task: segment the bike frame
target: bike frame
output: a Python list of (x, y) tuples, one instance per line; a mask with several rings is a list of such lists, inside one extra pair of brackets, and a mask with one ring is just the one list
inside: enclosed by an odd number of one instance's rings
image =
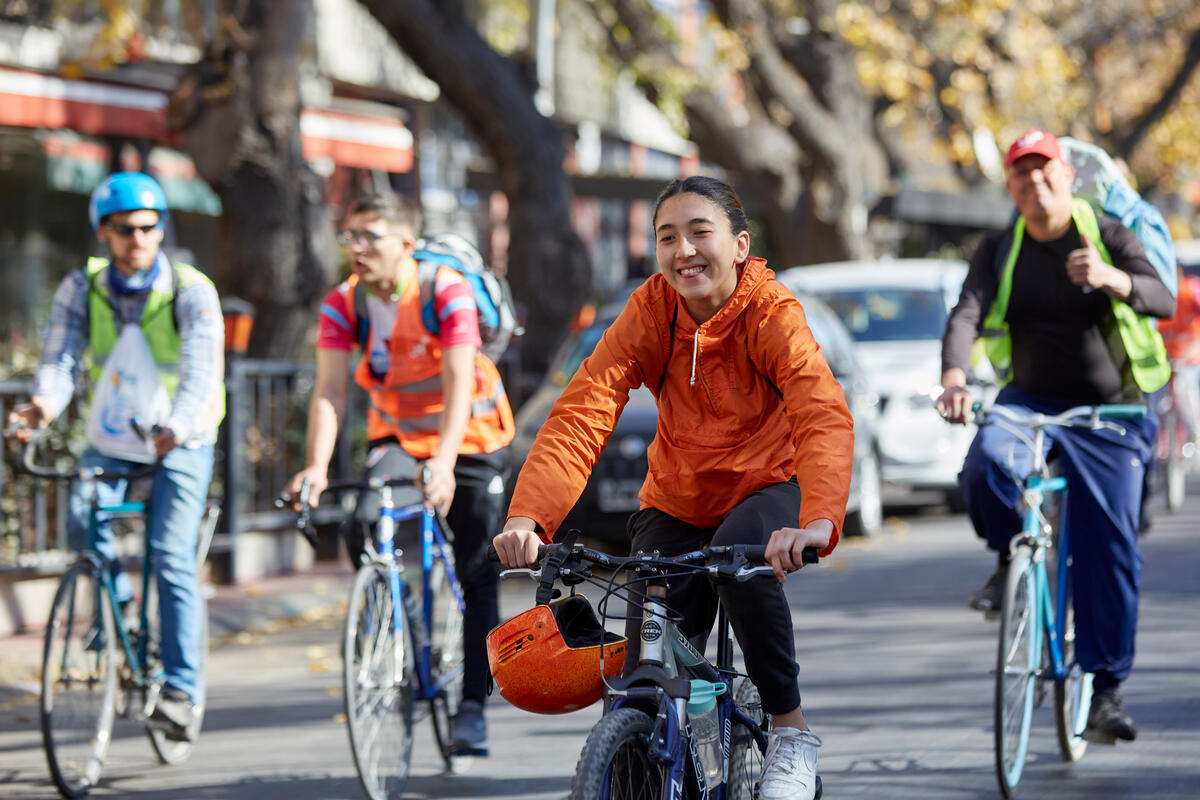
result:
[[(1050, 662), (1042, 673), (1042, 678), (1061, 682), (1066, 680), (1073, 664), (1064, 663), (1065, 648), (1063, 638), (1066, 627), (1065, 611), (1067, 603), (1068, 580), (1069, 530), (1065, 508), (1060, 513), (1057, 545), (1051, 540), (1043, 526), (1041, 510), (1045, 495), (1067, 490), (1067, 478), (1060, 476), (1046, 478), (1036, 472), (1025, 481), (1022, 536), (1014, 540), (1014, 546), (1030, 546), (1035, 582), (1035, 618), (1041, 626), (1050, 650)], [(1051, 548), (1059, 551), (1055, 596), (1052, 601), (1046, 563), (1046, 555)]]
[[(432, 644), (429, 633), (433, 628), (433, 597), (430, 577), (437, 558), (447, 573), (448, 584), (461, 613), (466, 606), (451, 560), (444, 555), (450, 547), (433, 510), (420, 503), (397, 508), (393, 503), (392, 487), (385, 485), (379, 489), (380, 499), (379, 520), (375, 544), (377, 562), (382, 564), (388, 573), (395, 631), (409, 631), (409, 640), (416, 656), (417, 697), (427, 700), (435, 698), (455, 675), (444, 676), (436, 683), (432, 678)], [(405, 598), (413, 590), (404, 578), (405, 567), (393, 542), (396, 523), (422, 517), (421, 588), (422, 605), (420, 617), (406, 625)], [(397, 653), (396, 668), (403, 670), (405, 662), (401, 653)], [(404, 647), (403, 637), (396, 636), (396, 648)]]
[[(761, 752), (766, 750), (766, 738), (756, 723), (736, 707), (733, 696), (735, 672), (731, 669), (732, 653), (727, 616), (723, 608), (719, 609), (717, 627), (718, 651), (715, 667), (698, 651), (669, 618), (662, 598), (665, 594), (665, 583), (648, 585), (640, 630), (641, 651), (637, 669), (630, 677), (643, 685), (622, 689), (606, 688), (605, 713), (629, 706), (650, 713), (655, 719), (655, 731), (661, 730), (661, 736), (650, 744), (652, 756), (668, 767), (661, 800), (679, 800), (683, 797), (689, 754), (693, 767), (691, 778), (701, 797), (723, 800), (727, 797), (728, 764), (731, 753), (731, 736), (733, 723), (741, 724), (750, 732)], [(682, 687), (681, 671), (712, 682), (724, 682), (727, 690), (716, 698), (723, 767), (726, 771), (723, 781), (710, 792), (707, 788), (695, 748), (685, 748), (685, 741), (691, 743), (690, 724), (686, 722), (686, 696), (678, 696)], [(683, 734), (683, 724), (688, 726), (686, 740)]]

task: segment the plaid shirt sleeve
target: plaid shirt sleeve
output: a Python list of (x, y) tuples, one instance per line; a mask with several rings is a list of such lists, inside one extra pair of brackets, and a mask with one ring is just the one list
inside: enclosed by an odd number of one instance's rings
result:
[(49, 326), (44, 343), (41, 362), (35, 378), (34, 395), (42, 399), (50, 419), (56, 418), (69, 403), (74, 392), (82, 352), (88, 344), (87, 316), (87, 282), (81, 270), (68, 275), (60, 284), (54, 296), (50, 313)]
[(204, 424), (212, 419), (211, 409), (219, 399), (224, 370), (224, 326), (218, 296), (213, 286), (206, 282), (199, 282), (181, 291), (177, 299), (178, 323), (180, 340), (179, 369), (179, 382), (171, 412), (166, 424), (174, 433), (177, 441), (183, 442), (193, 437), (207, 434), (209, 439), (215, 431)]

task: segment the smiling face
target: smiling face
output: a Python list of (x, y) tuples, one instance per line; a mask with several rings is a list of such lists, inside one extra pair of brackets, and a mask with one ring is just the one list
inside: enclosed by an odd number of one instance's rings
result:
[(1007, 168), (1006, 187), (1017, 208), (1025, 219), (1057, 230), (1070, 220), (1072, 198), (1071, 189), (1074, 176), (1074, 171), (1070, 164), (1059, 158), (1051, 159), (1039, 154), (1029, 154), (1018, 159)]
[(689, 311), (697, 323), (703, 323), (714, 315), (734, 292), (738, 281), (738, 268), (749, 256), (750, 239), (748, 231), (733, 232), (729, 218), (720, 206), (702, 195), (686, 192), (669, 197), (662, 202), (655, 217), (656, 253), (659, 268), (670, 285), (683, 297)]

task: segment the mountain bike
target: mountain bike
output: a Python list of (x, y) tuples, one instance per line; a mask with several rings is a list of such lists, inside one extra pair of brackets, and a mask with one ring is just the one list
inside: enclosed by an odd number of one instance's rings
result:
[[(89, 510), (87, 546), (60, 579), (46, 627), (41, 680), (40, 721), (44, 748), (52, 778), (64, 798), (84, 797), (99, 782), (116, 717), (128, 718), (144, 727), (159, 761), (171, 766), (189, 758), (195, 742), (174, 739), (151, 720), (165, 681), (161, 661), (161, 628), (149, 528), (145, 525), (140, 603), (135, 617), (118, 602), (111, 564), (95, 550), (100, 523), (120, 517), (144, 517), (148, 509), (145, 502), (131, 501), (103, 506), (93, 490)], [(118, 472), (92, 468), (61, 470), (35, 463), (38, 437), (25, 446), (20, 469), (41, 479), (76, 480), (86, 483), (130, 481), (150, 477), (161, 468), (161, 461)], [(202, 517), (195, 550), (197, 568), (205, 561), (219, 514), (219, 503), (209, 500)], [(202, 677), (208, 651), (208, 611), (202, 599), (200, 673)], [(195, 703), (195, 730), (202, 725), (205, 703), (202, 678), (200, 694)]]
[[(431, 719), (437, 746), (448, 770), (460, 769), (466, 758), (487, 752), (458, 750), (451, 744), (450, 725), (461, 698), (463, 675), (463, 629), (464, 597), (457, 579), (452, 548), (453, 534), (443, 515), (421, 503), (398, 507), (393, 503), (393, 487), (414, 485), (413, 479), (370, 478), (363, 481), (330, 483), (324, 492), (376, 492), (381, 500), (374, 540), (369, 542), (350, 591), (343, 641), (345, 711), (351, 747), (362, 788), (372, 800), (399, 797), (409, 776), (416, 704), (420, 702)], [(402, 553), (393, 544), (397, 522), (421, 518), (420, 584), (415, 586), (409, 581)], [(301, 504), (296, 526), (315, 544), (308, 501), (310, 486), (304, 481), (294, 502)]]
[[(603, 620), (625, 619), (606, 610), (610, 598), (625, 599), (641, 610), (639, 663), (625, 677), (604, 679), (604, 715), (591, 731), (581, 752), (568, 800), (676, 800), (705, 797), (715, 800), (750, 800), (756, 796), (767, 744), (770, 717), (763, 711), (758, 690), (748, 677), (733, 668), (734, 646), (725, 610), (717, 608), (717, 657), (711, 662), (676, 627), (681, 617), (664, 603), (670, 577), (702, 571), (715, 583), (744, 580), (773, 570), (764, 564), (765, 547), (745, 545), (708, 547), (670, 558), (652, 552), (619, 558), (581, 546), (570, 535), (563, 543), (539, 547), (540, 569), (506, 569), (501, 575), (529, 574), (539, 582), (539, 602), (548, 601), (556, 581), (572, 588), (585, 582), (605, 590), (598, 606)], [(687, 704), (699, 692), (714, 696), (721, 756), (718, 763), (704, 762)], [(817, 563), (817, 548), (804, 549), (804, 563)], [(816, 798), (822, 795), (821, 780), (817, 777)], [(596, 566), (608, 576), (596, 576)]]
[[(1003, 797), (1014, 797), (1026, 760), (1033, 711), (1043, 700), (1050, 682), (1054, 688), (1054, 715), (1059, 751), (1065, 761), (1074, 762), (1084, 755), (1088, 743), (1082, 738), (1092, 698), (1092, 674), (1084, 672), (1074, 658), (1074, 620), (1070, 576), (1070, 534), (1065, 505), (1062, 501), (1056, 526), (1044, 513), (1043, 505), (1052, 495), (1069, 489), (1066, 477), (1051, 474), (1045, 456), (1045, 430), (1050, 427), (1075, 427), (1125, 433), (1125, 428), (1112, 420), (1142, 419), (1147, 409), (1138, 405), (1080, 406), (1052, 416), (995, 405), (985, 408), (975, 404), (975, 422), (979, 425), (996, 424), (1011, 432), (1032, 449), (1033, 461), (1030, 472), (1021, 479), (1021, 531), (1010, 542), (1011, 557), (1003, 596), (994, 695), (994, 747), (996, 774)], [(1056, 559), (1055, 580), (1051, 584), (1047, 562)]]

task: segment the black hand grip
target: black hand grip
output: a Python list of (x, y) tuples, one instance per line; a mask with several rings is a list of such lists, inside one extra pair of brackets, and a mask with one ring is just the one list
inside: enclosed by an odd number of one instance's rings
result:
[[(766, 546), (746, 545), (743, 552), (744, 552), (748, 562), (755, 564), (766, 564), (765, 554)], [(813, 546), (803, 548), (802, 555), (802, 563), (807, 564), (814, 564), (819, 563), (819, 548)]]

